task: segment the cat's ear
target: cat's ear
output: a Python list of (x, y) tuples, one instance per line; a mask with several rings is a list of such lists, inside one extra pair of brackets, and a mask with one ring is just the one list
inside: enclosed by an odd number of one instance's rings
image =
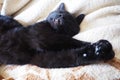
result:
[(80, 14), (80, 15), (76, 17), (76, 20), (79, 25), (83, 20), (85, 16), (84, 14)]
[(61, 3), (58, 8), (57, 11), (65, 11), (65, 4), (63, 3)]

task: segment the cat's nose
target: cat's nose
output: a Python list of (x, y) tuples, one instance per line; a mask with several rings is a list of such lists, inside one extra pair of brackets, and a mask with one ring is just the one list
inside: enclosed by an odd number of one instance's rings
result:
[(62, 20), (59, 18), (58, 18), (54, 20), (55, 24), (60, 24), (58, 25), (62, 24)]
[(100, 59), (107, 60), (112, 59), (115, 55), (114, 50), (113, 52), (112, 46), (110, 42), (106, 40), (101, 40), (97, 42), (96, 41), (95, 48), (95, 53), (98, 57)]

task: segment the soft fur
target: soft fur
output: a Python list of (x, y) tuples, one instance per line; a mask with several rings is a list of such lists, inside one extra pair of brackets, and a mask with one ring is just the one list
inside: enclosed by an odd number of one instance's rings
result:
[(88, 42), (80, 41), (74, 39), (71, 37), (79, 32), (79, 24), (82, 20), (84, 17), (84, 15), (81, 15), (76, 18), (76, 19), (69, 13), (65, 10), (64, 5), (63, 3), (62, 3), (57, 10), (53, 12), (48, 16), (46, 20), (37, 23), (29, 26), (28, 27), (24, 27), (19, 23), (10, 17), (4, 16), (0, 16), (0, 25), (1, 23), (0, 30), (0, 63), (5, 64), (28, 64), (26, 63), (34, 64), (41, 67), (46, 67), (50, 68), (57, 67), (70, 67), (77, 66), (82, 64), (86, 64), (98, 62), (111, 59), (114, 57), (114, 52), (113, 52), (111, 44), (106, 40), (101, 40), (97, 42), (92, 44)]

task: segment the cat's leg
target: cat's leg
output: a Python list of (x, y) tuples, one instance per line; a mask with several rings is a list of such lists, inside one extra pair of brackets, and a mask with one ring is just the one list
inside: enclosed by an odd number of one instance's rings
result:
[(43, 42), (43, 47), (44, 45), (43, 49), (51, 51), (59, 51), (65, 49), (63, 50), (70, 49), (74, 49), (86, 46), (92, 44), (90, 42), (80, 41), (72, 38), (68, 36), (56, 34), (54, 33), (53, 35), (49, 36), (45, 39), (41, 42)]
[(22, 25), (11, 17), (10, 16), (6, 16), (0, 15), (0, 35), (6, 32), (11, 29), (18, 27), (21, 27)]
[(84, 46), (80, 48), (72, 49), (57, 51), (47, 51), (43, 53), (40, 53), (33, 57), (33, 58), (30, 63), (41, 67), (52, 68), (67, 67), (73, 67), (81, 65), (92, 64), (96, 63), (97, 62), (106, 61), (112, 59), (114, 56), (114, 52), (113, 52), (111, 44), (107, 41), (105, 40), (101, 40), (93, 44), (86, 46)]

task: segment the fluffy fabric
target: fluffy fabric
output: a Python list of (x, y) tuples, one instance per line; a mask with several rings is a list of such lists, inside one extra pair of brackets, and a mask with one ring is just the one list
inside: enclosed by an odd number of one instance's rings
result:
[[(69, 12), (76, 16), (82, 13), (86, 14), (86, 16), (81, 25), (81, 32), (73, 38), (80, 40), (95, 42), (100, 39), (106, 39), (110, 41), (112, 43), (116, 56), (114, 60), (107, 62), (104, 63), (85, 66), (81, 66), (73, 68), (57, 69), (45, 69), (41, 68), (31, 65), (18, 66), (16, 65), (2, 65), (0, 68), (0, 74), (1, 74), (0, 78), (18, 80), (43, 80), (41, 79), (50, 80), (75, 80), (73, 79), (82, 80), (119, 80), (120, 78), (120, 44), (119, 46), (120, 40), (120, 27), (119, 29), (120, 23), (120, 0), (74, 0), (68, 1), (70, 0), (43, 0), (45, 1), (39, 0), (25, 0), (27, 1), (20, 0), (0, 0), (0, 4), (7, 5), (4, 7), (3, 5), (1, 8), (1, 14), (4, 15), (13, 15), (14, 13), (14, 18), (24, 25), (26, 26), (32, 24), (36, 22), (44, 19), (52, 10), (56, 9), (58, 5), (62, 2), (64, 2), (66, 7)], [(17, 6), (19, 6), (21, 1), (23, 1), (24, 4), (21, 5), (21, 7), (17, 8)], [(11, 9), (9, 8), (14, 9), (11, 11), (5, 9)], [(19, 3), (15, 2), (18, 1)]]
[[(64, 68), (56, 69), (48, 69), (40, 68), (36, 66), (30, 65), (18, 66), (14, 65), (10, 65), (4, 66), (6, 65), (1, 66), (0, 71), (1, 76), (2, 74), (1, 78), (5, 78), (7, 80), (119, 80), (120, 78), (120, 67), (119, 69), (120, 64), (119, 62), (117, 63), (116, 59), (112, 61), (111, 60), (109, 64), (97, 64), (85, 66), (83, 66), (72, 68), (66, 68), (62, 69)], [(112, 64), (113, 63), (115, 64)]]
[[(26, 5), (30, 0), (3, 0), (3, 4), (4, 3), (1, 10), (1, 14), (8, 15), (10, 15), (14, 13)], [(11, 5), (11, 3), (14, 3), (14, 5)], [(9, 7), (8, 8), (8, 6), (9, 6)]]

